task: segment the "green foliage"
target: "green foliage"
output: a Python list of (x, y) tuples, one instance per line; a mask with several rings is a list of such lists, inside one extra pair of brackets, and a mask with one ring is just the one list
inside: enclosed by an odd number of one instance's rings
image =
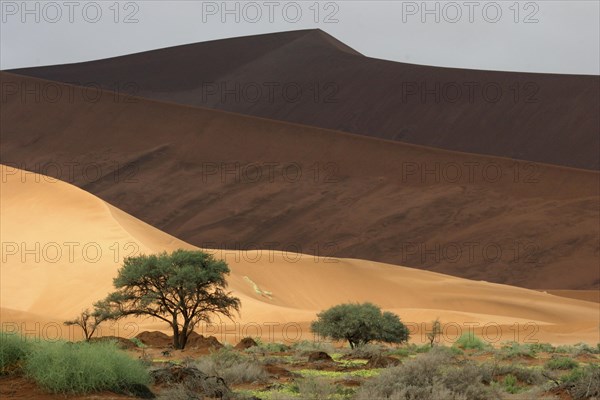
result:
[(574, 345), (565, 345), (557, 346), (555, 352), (562, 354), (570, 354), (576, 356), (583, 354), (597, 354), (600, 352), (600, 348), (594, 348), (590, 346), (585, 343), (578, 343)]
[(586, 343), (581, 342), (574, 345), (574, 346), (577, 350), (578, 354), (585, 354), (583, 353), (592, 354), (599, 354), (600, 352), (600, 348), (590, 346)]
[(189, 251), (180, 249), (169, 254), (165, 252), (161, 254), (126, 258), (113, 283), (117, 290), (109, 295), (106, 299), (95, 304), (97, 312), (108, 315), (114, 320), (129, 315), (150, 316), (166, 322), (173, 328), (174, 348), (183, 349), (194, 327), (202, 321), (209, 322), (214, 314), (220, 314), (232, 318), (234, 311), (239, 311), (240, 305), (239, 299), (231, 296), (231, 292), (226, 292), (227, 284), (225, 277), (231, 271), (223, 260), (217, 260), (210, 254), (200, 251)]
[(319, 335), (336, 340), (347, 340), (352, 348), (374, 341), (380, 341), (390, 343), (399, 343), (406, 342), (409, 337), (409, 331), (396, 314), (388, 312), (382, 312), (379, 307), (371, 303), (361, 304), (343, 304), (335, 306), (318, 314), (318, 319), (311, 324), (311, 330)]
[(336, 391), (336, 385), (332, 385), (331, 382), (321, 378), (310, 376), (312, 377), (306, 377), (297, 381), (298, 390), (300, 395), (300, 398), (308, 400), (323, 400), (328, 399), (332, 397)]
[(513, 394), (518, 393), (519, 389), (517, 385), (517, 379), (514, 375), (510, 374), (506, 375), (503, 381), (503, 383), (505, 390), (509, 393)]
[(428, 345), (424, 344), (425, 345), (416, 345), (414, 349), (415, 352), (419, 354), (422, 353), (426, 353), (430, 351), (431, 347), (432, 346)]
[[(542, 375), (540, 369), (534, 368), (529, 368), (519, 365), (512, 364), (508, 365), (497, 365), (491, 369), (491, 372), (494, 377), (500, 377), (508, 375), (512, 375), (520, 382), (527, 385), (533, 385), (543, 383), (546, 379)], [(482, 367), (487, 369), (486, 367)]]
[(426, 353), (430, 351), (432, 347), (428, 344), (423, 344), (419, 345), (414, 343), (411, 343), (406, 346), (407, 351), (411, 354)]
[(478, 366), (472, 363), (459, 363), (448, 349), (435, 346), (427, 353), (420, 355), (414, 359), (405, 361), (402, 365), (382, 370), (379, 376), (366, 382), (357, 393), (357, 400), (385, 399), (406, 400), (418, 399), (423, 400), (438, 400), (442, 399), (453, 400), (487, 400), (495, 398), (495, 394), (486, 386), (481, 372)]
[(0, 332), (0, 374), (6, 374), (14, 371), (18, 369), (20, 364), (30, 349), (31, 343), (19, 335), (12, 333)]
[(351, 350), (347, 355), (351, 357), (357, 359), (370, 359), (378, 357), (382, 355), (387, 351), (388, 347), (378, 344), (369, 343), (364, 345), (357, 347)]
[(368, 362), (370, 360), (366, 359), (354, 359), (350, 360), (346, 359), (343, 359), (339, 360), (335, 360), (338, 365), (349, 368), (353, 368), (365, 366)]
[(471, 332), (468, 333), (463, 333), (459, 338), (453, 345), (457, 347), (466, 350), (483, 350), (489, 346)]
[(579, 365), (576, 361), (568, 357), (554, 357), (547, 362), (546, 361), (545, 367), (552, 370), (571, 370), (575, 368)]
[(409, 337), (409, 329), (404, 325), (396, 314), (386, 311), (382, 313), (380, 332), (377, 332), (372, 340), (388, 343), (403, 343), (408, 341)]
[(26, 374), (44, 389), (56, 393), (86, 393), (105, 390), (121, 391), (135, 384), (147, 385), (150, 381), (148, 373), (139, 361), (135, 360), (117, 348), (115, 344), (111, 342), (90, 343), (86, 342), (75, 343), (59, 342), (39, 342), (33, 344), (30, 352), (27, 356), (24, 369)]
[(438, 317), (437, 319), (432, 322), (432, 330), (427, 332), (427, 337), (430, 342), (430, 346), (433, 347), (435, 342), (442, 333), (442, 327)]
[(567, 388), (568, 391), (574, 400), (599, 398), (600, 394), (600, 366), (596, 364), (590, 364), (583, 368), (577, 368), (573, 370), (563, 378), (562, 386)]
[(386, 355), (391, 356), (404, 357), (408, 357), (411, 353), (409, 349), (407, 348), (396, 348), (398, 349), (389, 350), (386, 354)]
[(303, 369), (296, 372), (305, 377), (317, 377), (335, 379), (347, 378), (352, 377), (356, 377), (367, 378), (379, 375), (381, 369), (361, 369), (350, 371), (332, 371), (316, 369)]
[(536, 350), (532, 347), (525, 344), (521, 344), (517, 342), (508, 342), (503, 344), (500, 353), (501, 359), (512, 359), (526, 357), (532, 358), (536, 356)]
[(533, 343), (528, 345), (532, 352), (539, 353), (537, 352), (554, 353), (556, 349), (556, 348), (550, 344), (548, 343)]
[(302, 340), (292, 344), (291, 348), (295, 351), (302, 354), (310, 352), (318, 351), (322, 351), (330, 354), (335, 352), (334, 346), (330, 343), (322, 341), (314, 341)]
[(443, 348), (447, 348), (449, 352), (455, 356), (459, 356), (464, 355), (464, 350), (463, 352), (460, 348), (452, 346), (453, 347), (445, 347)]
[(134, 337), (133, 338), (129, 338), (130, 341), (136, 345), (136, 347), (140, 348), (144, 348), (148, 347), (138, 338)]
[(264, 342), (259, 338), (254, 339), (258, 346), (254, 346), (244, 350), (249, 353), (276, 353), (288, 351), (290, 347), (282, 343), (272, 342)]
[(116, 314), (111, 313), (106, 307), (102, 307), (98, 306), (92, 312), (88, 309), (83, 310), (78, 316), (71, 320), (68, 320), (63, 323), (66, 326), (79, 326), (83, 331), (85, 340), (89, 341), (91, 339), (101, 323), (112, 318), (116, 317)]

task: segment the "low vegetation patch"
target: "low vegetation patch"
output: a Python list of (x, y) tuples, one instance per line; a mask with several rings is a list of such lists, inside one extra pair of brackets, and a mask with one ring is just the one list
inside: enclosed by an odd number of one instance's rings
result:
[(318, 377), (323, 378), (338, 379), (352, 377), (368, 378), (376, 376), (383, 370), (381, 369), (359, 369), (351, 371), (333, 371), (314, 369), (303, 369), (296, 372), (305, 377)]
[(405, 399), (437, 400), (441, 399), (460, 400), (466, 399), (475, 400), (487, 400), (497, 398), (496, 393), (488, 386), (479, 368), (473, 364), (461, 364), (457, 362), (454, 355), (447, 349), (440, 347), (433, 347), (430, 352), (421, 355), (415, 359), (406, 361), (403, 365), (382, 370), (379, 376), (365, 383), (357, 393), (357, 400), (384, 399), (392, 398), (400, 400)]
[(138, 338), (134, 337), (129, 339), (136, 347), (141, 348), (146, 348), (147, 346)]
[(584, 354), (600, 354), (600, 345), (595, 348), (588, 345), (584, 343), (578, 343), (574, 345), (563, 345), (556, 347), (555, 352), (562, 354), (569, 354), (574, 356), (578, 356)]
[(464, 350), (483, 350), (490, 347), (490, 346), (480, 339), (475, 335), (470, 332), (469, 333), (465, 333), (460, 336), (454, 344), (454, 346)]
[(571, 370), (575, 368), (579, 365), (578, 362), (568, 357), (552, 357), (547, 363), (546, 361), (545, 367), (552, 370)]
[(322, 341), (312, 341), (304, 340), (292, 344), (291, 349), (296, 352), (303, 355), (307, 353), (318, 351), (322, 351), (330, 354), (335, 353), (336, 350), (334, 346), (330, 343)]
[(19, 335), (4, 332), (0, 332), (0, 374), (6, 374), (16, 372), (19, 368), (30, 348), (30, 342)]
[(41, 387), (51, 392), (58, 393), (87, 393), (106, 390), (129, 393), (134, 388), (138, 386), (144, 386), (150, 383), (149, 374), (142, 364), (117, 348), (115, 344), (110, 342), (88, 343), (84, 342), (70, 343), (62, 342), (33, 342), (30, 351), (26, 356), (24, 368), (25, 374), (31, 378)]
[(599, 398), (600, 394), (600, 365), (594, 364), (581, 368), (577, 368), (573, 370), (566, 376), (562, 380), (561, 387), (565, 388), (574, 400)]
[(500, 358), (503, 359), (529, 358), (535, 358), (537, 354), (537, 350), (530, 346), (526, 344), (522, 344), (515, 342), (508, 342), (503, 345), (499, 351)]
[(238, 351), (226, 348), (223, 348), (218, 351), (214, 352), (209, 356), (200, 358), (195, 362), (195, 366), (205, 374), (218, 376), (223, 378), (227, 384), (231, 385), (243, 383), (265, 382), (268, 378), (268, 374), (264, 368), (263, 364), (255, 358), (251, 356)]

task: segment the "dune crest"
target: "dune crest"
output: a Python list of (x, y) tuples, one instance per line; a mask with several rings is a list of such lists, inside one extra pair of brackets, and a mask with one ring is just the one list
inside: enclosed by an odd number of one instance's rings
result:
[(321, 30), (303, 30), (217, 40), (161, 49), (118, 57), (81, 63), (18, 69), (9, 71), (17, 74), (68, 83), (76, 83), (157, 100), (204, 107), (403, 142), (473, 153), (492, 155), (594, 170), (600, 169), (598, 128), (600, 101), (597, 95), (600, 79), (596, 76), (486, 71), (416, 65), (371, 58), (360, 54)]
[[(445, 150), (383, 140), (208, 109), (195, 108), (100, 91), (93, 102), (74, 86), (0, 72), (0, 94), (7, 99), (0, 109), (2, 136), (0, 156), (5, 164), (50, 175), (73, 184), (165, 232), (198, 247), (240, 249), (272, 248), (326, 256), (364, 259), (419, 268), (461, 277), (538, 289), (598, 289), (599, 191), (599, 172)], [(11, 92), (15, 84), (17, 88), (57, 88), (64, 95), (54, 102), (24, 92)]]
[[(510, 328), (518, 324), (519, 328), (535, 329), (529, 333), (532, 339), (557, 343), (580, 341), (597, 342), (599, 331), (598, 304), (561, 297), (526, 289), (453, 277), (431, 272), (363, 260), (317, 257), (309, 255), (271, 250), (236, 251), (232, 250), (210, 250), (218, 257), (226, 260), (231, 267), (230, 288), (242, 301), (241, 317), (235, 322), (245, 325), (294, 324), (302, 328), (302, 337), (311, 338), (307, 327), (318, 311), (335, 304), (351, 301), (370, 301), (399, 314), (405, 322), (416, 325), (438, 317), (445, 322), (459, 325), (472, 324), (480, 330), (486, 324), (503, 328), (502, 340), (512, 340)], [(63, 321), (104, 296), (112, 289), (112, 280), (124, 256), (194, 247), (154, 228), (72, 185), (42, 175), (14, 173), (15, 169), (2, 166), (1, 198), (2, 234), (1, 300), (3, 324)], [(149, 320), (139, 320), (139, 328), (166, 330), (164, 324)]]

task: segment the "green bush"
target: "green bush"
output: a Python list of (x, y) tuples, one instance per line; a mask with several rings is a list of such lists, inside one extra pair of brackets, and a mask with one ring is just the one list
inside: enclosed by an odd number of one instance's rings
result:
[(531, 343), (533, 344), (528, 344), (528, 346), (531, 350), (532, 352), (539, 353), (537, 352), (553, 353), (557, 350), (556, 349), (555, 347), (548, 343)]
[(464, 355), (464, 351), (463, 351), (457, 347), (451, 346), (453, 347), (448, 347), (442, 346), (442, 348), (447, 349), (452, 354), (456, 356)]
[(507, 392), (513, 394), (518, 393), (519, 389), (517, 385), (518, 382), (516, 377), (514, 375), (510, 374), (506, 375), (503, 381), (504, 387)]
[(0, 332), (0, 374), (4, 374), (12, 372), (19, 368), (19, 365), (25, 357), (30, 348), (30, 342), (19, 335), (10, 333)]
[(454, 346), (465, 350), (483, 350), (488, 347), (488, 345), (472, 333), (463, 333), (459, 338), (454, 344)]
[(258, 344), (245, 350), (248, 353), (276, 353), (288, 351), (290, 347), (282, 343), (272, 342), (263, 342), (260, 338), (256, 338), (255, 341)]
[(496, 395), (486, 386), (490, 384), (491, 380), (491, 376), (479, 365), (473, 362), (463, 362), (442, 371), (442, 376), (441, 381), (444, 383), (445, 387), (455, 393), (463, 395), (468, 399), (491, 399)]
[(383, 311), (377, 306), (371, 303), (356, 304), (350, 303), (337, 305), (319, 313), (316, 320), (311, 323), (311, 331), (321, 336), (337, 340), (346, 340), (352, 348), (376, 341), (391, 343), (402, 343), (408, 341), (409, 335), (408, 329), (401, 321), (397, 315), (387, 311)]
[(525, 357), (532, 358), (536, 356), (536, 350), (529, 345), (521, 344), (517, 342), (510, 342), (503, 344), (503, 345), (500, 351), (500, 359), (510, 359), (521, 358)]
[(75, 343), (59, 342), (39, 342), (32, 344), (31, 350), (26, 359), (24, 368), (26, 375), (33, 379), (39, 386), (51, 392), (58, 393), (86, 393), (105, 390), (120, 391), (125, 390), (133, 385), (147, 385), (150, 380), (148, 373), (139, 361), (133, 359), (125, 353), (119, 350), (113, 342), (106, 342), (90, 343), (84, 342)]
[(496, 365), (492, 371), (494, 376), (501, 376), (512, 375), (520, 382), (527, 385), (533, 385), (540, 384), (546, 381), (542, 374), (540, 370), (536, 368), (529, 368), (522, 366), (512, 364), (514, 365)]
[(432, 347), (431, 346), (427, 344), (422, 344), (424, 345), (417, 345), (414, 350), (415, 350), (416, 353), (426, 353), (430, 351)]
[(545, 365), (546, 368), (554, 370), (570, 370), (575, 368), (579, 365), (576, 361), (568, 357), (554, 357), (548, 361)]
[(563, 345), (556, 347), (555, 353), (570, 354), (576, 356), (584, 354), (597, 354), (600, 352), (600, 348), (594, 348), (590, 346), (585, 343), (578, 343), (574, 345)]
[(593, 354), (598, 354), (600, 349), (598, 347), (594, 347), (590, 346), (586, 343), (581, 342), (574, 345), (574, 346), (580, 354), (586, 353)]
[(32, 343), (23, 337), (14, 333), (0, 332), (0, 374), (6, 374), (12, 372), (17, 369), (27, 354)]

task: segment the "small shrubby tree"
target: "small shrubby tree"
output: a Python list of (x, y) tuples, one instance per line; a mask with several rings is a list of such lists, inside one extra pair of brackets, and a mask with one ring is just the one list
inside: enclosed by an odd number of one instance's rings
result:
[(234, 310), (239, 312), (240, 304), (239, 299), (226, 292), (227, 284), (225, 277), (231, 271), (223, 260), (217, 260), (211, 255), (201, 251), (189, 251), (180, 249), (169, 254), (165, 252), (157, 255), (144, 255), (127, 258), (114, 281), (116, 291), (108, 295), (106, 299), (95, 304), (98, 311), (110, 315), (115, 320), (129, 315), (140, 316), (150, 316), (167, 322), (173, 330), (173, 348), (183, 349), (195, 326), (202, 321), (209, 322), (214, 314), (220, 314), (232, 318)]
[(430, 342), (430, 346), (433, 347), (436, 340), (442, 333), (442, 327), (438, 317), (437, 319), (432, 322), (432, 330), (427, 332), (427, 337)]
[(91, 339), (101, 323), (115, 316), (109, 313), (107, 308), (100, 306), (91, 311), (88, 309), (83, 310), (78, 316), (71, 320), (66, 321), (62, 324), (66, 326), (79, 326), (83, 331), (86, 342)]
[(324, 337), (328, 337), (334, 340), (347, 340), (352, 348), (374, 341), (379, 341), (389, 343), (399, 343), (406, 342), (409, 337), (409, 332), (398, 316), (390, 312), (382, 312), (379, 307), (371, 303), (361, 304), (343, 304), (332, 307), (318, 314), (318, 319), (311, 324), (311, 331)]

